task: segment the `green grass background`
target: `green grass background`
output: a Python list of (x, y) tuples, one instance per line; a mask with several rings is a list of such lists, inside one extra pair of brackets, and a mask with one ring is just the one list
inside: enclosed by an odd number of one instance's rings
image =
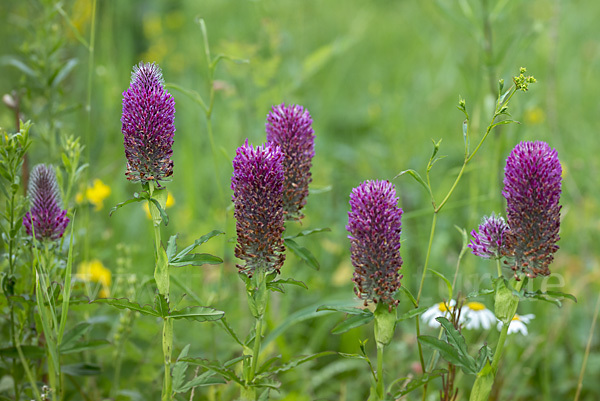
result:
[[(121, 93), (128, 88), (132, 66), (141, 61), (158, 62), (166, 80), (208, 96), (206, 59), (196, 16), (205, 19), (212, 53), (250, 60), (246, 65), (221, 61), (215, 75), (225, 89), (217, 91), (212, 119), (216, 149), (212, 154), (202, 109), (181, 92), (170, 90), (176, 100), (175, 171), (168, 188), (177, 200), (162, 238), (178, 233), (182, 245), (216, 228), (227, 233), (205, 244), (203, 250), (224, 257), (224, 266), (181, 268), (173, 273), (208, 305), (223, 310), (238, 332), (247, 334), (252, 323), (233, 255), (235, 232), (229, 185), (235, 149), (247, 138), (256, 145), (265, 141), (264, 123), (271, 106), (285, 102), (304, 105), (313, 117), (316, 136), (313, 182), (302, 226), (290, 225), (288, 231), (328, 226), (332, 231), (301, 240), (322, 263), (317, 273), (290, 254), (281, 275), (305, 281), (310, 290), (292, 288), (285, 295), (273, 294), (268, 315), (269, 332), (299, 311), (313, 311), (321, 303), (353, 300), (349, 246), (346, 236), (348, 193), (364, 179), (393, 179), (400, 171), (413, 168), (423, 173), (434, 140), (443, 139), (440, 155), (448, 155), (431, 170), (436, 197), (441, 198), (450, 186), (462, 162), (462, 114), (455, 107), (461, 95), (472, 118), (472, 143), (483, 134), (493, 111), (497, 78), (503, 78), (508, 86), (522, 65), (539, 80), (528, 93), (516, 95), (509, 111), (521, 124), (502, 127), (490, 136), (440, 216), (430, 266), (452, 278), (462, 239), (453, 226), (475, 229), (483, 215), (503, 211), (502, 178), (504, 159), (520, 140), (544, 140), (557, 150), (564, 169), (561, 239), (549, 282), (578, 297), (577, 305), (566, 301), (561, 309), (549, 304), (522, 302), (519, 312), (536, 314), (527, 337), (511, 335), (495, 393), (502, 400), (569, 400), (574, 396), (598, 292), (599, 264), (600, 193), (598, 185), (600, 35), (595, 27), (600, 4), (580, 1), (379, 1), (257, 0), (97, 1), (94, 62), (50, 1), (1, 2), (0, 7), (1, 94), (22, 89), (24, 119), (38, 117), (37, 139), (44, 126), (44, 108), (51, 97), (61, 112), (56, 114), (57, 130), (83, 137), (89, 159), (88, 181), (99, 178), (113, 189), (103, 208), (77, 220), (76, 263), (98, 257), (113, 273), (113, 283), (133, 272), (141, 281), (153, 272), (151, 223), (136, 204), (107, 217), (109, 208), (140, 189), (126, 180), (121, 128)], [(365, 363), (329, 356), (280, 376), (281, 392), (271, 394), (274, 400), (365, 400), (368, 394), (369, 374)], [(125, 350), (121, 388), (131, 391), (121, 399), (158, 399), (161, 363), (159, 323), (142, 316), (136, 319)], [(429, 234), (431, 207), (428, 196), (416, 182), (405, 176), (394, 180), (403, 209), (402, 284), (414, 292), (418, 290)], [(296, 355), (328, 350), (358, 353), (358, 340), (372, 337), (371, 325), (334, 337), (329, 331), (343, 316), (330, 313), (292, 325), (265, 348), (265, 355), (281, 354), (284, 362)], [(228, 360), (241, 352), (215, 325), (175, 322), (175, 355), (189, 342), (192, 356)], [(386, 382), (415, 374), (418, 357), (413, 320), (400, 323), (386, 355)], [(468, 253), (463, 260), (456, 290), (464, 294), (487, 285), (496, 268)], [(74, 307), (73, 320), (96, 319), (95, 336), (110, 339), (120, 314), (106, 306)], [(85, 356), (103, 367), (103, 374), (80, 382), (92, 400), (107, 396), (113, 369), (109, 351)], [(580, 399), (595, 400), (600, 396), (600, 343), (594, 336)], [(19, 60), (38, 71), (47, 71), (49, 60), (78, 61), (58, 86), (47, 90), (49, 75), (28, 75), (10, 60)], [(62, 7), (89, 42), (91, 0), (63, 1)], [(422, 305), (434, 304), (447, 296), (443, 282), (431, 274), (426, 281)], [(30, 153), (31, 163), (59, 162), (59, 154), (39, 138)], [(196, 390), (197, 398), (234, 399), (238, 391), (231, 385)], [(14, 131), (14, 116), (4, 107), (0, 112), (0, 126)], [(473, 378), (460, 376), (460, 400), (468, 394)], [(86, 110), (88, 68), (92, 68), (91, 111)], [(138, 290), (142, 301), (151, 302), (151, 287)], [(486, 335), (470, 332), (468, 340), (479, 345)], [(114, 287), (113, 296), (125, 296), (126, 285)], [(410, 302), (402, 297), (400, 312), (410, 310)], [(429, 395), (437, 400), (438, 380)], [(124, 248), (132, 255), (130, 263), (123, 259)], [(56, 38), (56, 50), (46, 47)], [(487, 338), (494, 346), (497, 333)], [(491, 309), (492, 299), (481, 299)]]

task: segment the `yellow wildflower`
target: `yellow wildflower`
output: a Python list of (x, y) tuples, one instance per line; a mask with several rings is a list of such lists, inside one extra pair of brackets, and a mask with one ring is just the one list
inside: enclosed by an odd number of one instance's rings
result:
[(99, 298), (104, 298), (108, 297), (110, 293), (111, 277), (111, 271), (104, 266), (98, 259), (96, 259), (86, 262), (82, 262), (79, 266), (77, 276), (80, 280), (93, 283), (97, 283), (101, 285), (101, 288), (98, 294)]
[(111, 188), (105, 184), (99, 179), (95, 179), (90, 187), (89, 184), (83, 193), (81, 192), (77, 193), (75, 199), (78, 204), (80, 204), (87, 200), (90, 203), (95, 206), (94, 210), (98, 211), (103, 209), (103, 202), (111, 193)]
[[(169, 192), (167, 196), (165, 207), (167, 209), (174, 205), (175, 204), (175, 200), (171, 193)], [(148, 202), (143, 202), (143, 208), (148, 219), (149, 219), (153, 218), (151, 216), (149, 207)]]

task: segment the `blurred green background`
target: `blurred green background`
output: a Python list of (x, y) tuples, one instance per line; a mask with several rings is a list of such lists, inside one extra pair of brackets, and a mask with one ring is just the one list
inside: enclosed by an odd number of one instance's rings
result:
[[(557, 149), (564, 169), (561, 239), (549, 283), (578, 297), (577, 305), (566, 301), (561, 309), (549, 304), (522, 302), (519, 313), (535, 313), (529, 336), (511, 335), (494, 399), (559, 400), (573, 399), (600, 286), (598, 154), (600, 43), (596, 21), (600, 8), (595, 2), (549, 0), (519, 1), (460, 0), (456, 1), (181, 0), (169, 1), (98, 0), (95, 12), (95, 45), (89, 52), (93, 7), (92, 0), (46, 1), (25, 0), (0, 2), (0, 94), (18, 91), (23, 119), (35, 122), (30, 163), (61, 162), (55, 138), (62, 132), (81, 137), (90, 166), (78, 192), (98, 178), (112, 189), (102, 209), (78, 203), (76, 264), (98, 258), (112, 273), (111, 296), (127, 296), (126, 277), (135, 273), (138, 285), (153, 274), (151, 223), (137, 204), (108, 215), (108, 210), (141, 188), (126, 181), (120, 117), (122, 93), (128, 88), (132, 66), (142, 61), (159, 63), (167, 83), (196, 91), (207, 101), (210, 87), (202, 36), (195, 18), (205, 19), (212, 57), (220, 53), (249, 63), (220, 62), (215, 71), (215, 100), (212, 118), (215, 148), (212, 153), (203, 109), (180, 91), (169, 89), (177, 102), (173, 181), (167, 185), (175, 200), (163, 238), (178, 232), (181, 245), (217, 228), (227, 233), (207, 243), (202, 250), (224, 257), (224, 266), (179, 269), (172, 274), (188, 286), (177, 294), (192, 292), (207, 305), (223, 310), (239, 333), (248, 333), (252, 322), (234, 257), (235, 231), (229, 186), (235, 149), (247, 138), (256, 145), (265, 141), (264, 121), (272, 105), (293, 103), (305, 106), (313, 117), (316, 136), (313, 181), (302, 225), (288, 225), (288, 232), (327, 226), (332, 231), (301, 239), (322, 265), (317, 272), (290, 253), (281, 274), (306, 282), (310, 290), (292, 288), (271, 298), (267, 334), (295, 315), (314, 311), (319, 304), (353, 300), (352, 274), (346, 230), (349, 192), (365, 179), (393, 179), (400, 171), (412, 168), (423, 173), (432, 148), (431, 139), (443, 139), (440, 155), (448, 155), (432, 169), (432, 184), (439, 199), (448, 191), (463, 161), (462, 113), (456, 109), (459, 96), (467, 100), (473, 144), (483, 133), (491, 118), (500, 77), (508, 84), (523, 65), (538, 81), (527, 93), (515, 95), (509, 112), (522, 124), (504, 125), (489, 137), (440, 216), (430, 266), (452, 278), (462, 241), (454, 225), (472, 231), (486, 213), (503, 212), (502, 181), (504, 159), (520, 140), (544, 140)], [(290, 400), (363, 400), (368, 396), (369, 372), (364, 362), (329, 356), (280, 376), (282, 390), (271, 398)], [(157, 399), (161, 375), (159, 324), (146, 317), (136, 319), (123, 352), (122, 399)], [(416, 293), (424, 263), (431, 218), (430, 198), (415, 181), (406, 175), (394, 180), (403, 210), (403, 285)], [(294, 355), (330, 350), (358, 353), (358, 340), (371, 337), (371, 325), (335, 337), (329, 331), (344, 316), (324, 314), (292, 324), (267, 346), (265, 354), (281, 354), (284, 362)], [(214, 324), (175, 323), (175, 355), (190, 342), (190, 355), (225, 360), (241, 352)], [(413, 320), (400, 323), (386, 359), (386, 382), (413, 375), (418, 357)], [(463, 260), (455, 291), (465, 294), (487, 285), (496, 267), (467, 253)], [(106, 307), (77, 306), (73, 317), (98, 320), (94, 334), (111, 339), (120, 313)], [(600, 396), (600, 341), (597, 333), (593, 340), (580, 399), (595, 400)], [(102, 366), (103, 373), (82, 383), (92, 400), (106, 398), (111, 376), (111, 351), (87, 357)], [(426, 282), (421, 305), (433, 304), (447, 297), (444, 283), (432, 274)], [(233, 385), (195, 391), (198, 398), (234, 399), (237, 391)], [(0, 126), (15, 131), (14, 112), (1, 108)], [(459, 376), (460, 399), (467, 397), (473, 378)], [(139, 299), (150, 303), (153, 287), (137, 287)], [(481, 344), (486, 333), (476, 333), (467, 340)], [(409, 311), (411, 304), (404, 296), (399, 311)], [(438, 379), (429, 397), (437, 400)], [(94, 289), (78, 287), (79, 295)], [(492, 309), (492, 299), (481, 298)], [(497, 333), (487, 338), (494, 345)]]

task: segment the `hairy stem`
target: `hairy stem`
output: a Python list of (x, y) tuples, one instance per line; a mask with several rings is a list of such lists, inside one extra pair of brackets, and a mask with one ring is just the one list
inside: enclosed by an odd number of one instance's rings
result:
[(383, 400), (385, 392), (384, 388), (383, 369), (383, 355), (384, 345), (379, 343), (377, 345), (377, 393), (381, 400)]
[[(494, 353), (492, 364), (492, 372), (496, 373), (501, 359), (508, 332), (509, 326), (516, 313), (516, 310), (518, 306), (518, 301), (514, 306), (514, 310), (512, 313), (508, 323), (503, 325), (496, 349)], [(523, 285), (524, 281), (523, 279), (518, 281), (515, 287), (516, 291), (520, 291)]]

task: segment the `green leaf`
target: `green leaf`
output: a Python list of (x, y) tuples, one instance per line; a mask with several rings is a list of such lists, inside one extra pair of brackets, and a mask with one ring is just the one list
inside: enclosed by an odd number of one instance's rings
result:
[(167, 298), (170, 290), (169, 285), (170, 282), (169, 277), (169, 273), (168, 269), (169, 265), (168, 259), (165, 251), (160, 244), (156, 250), (158, 259), (156, 262), (156, 266), (154, 272), (154, 276), (155, 280), (159, 293), (165, 295)]
[(169, 314), (169, 304), (165, 296), (166, 295), (160, 294), (162, 293), (157, 293), (155, 296), (154, 305), (154, 309), (159, 313), (161, 317), (166, 318)]
[(338, 355), (348, 359), (353, 359), (369, 361), (367, 360), (369, 359), (364, 356), (359, 354), (353, 354), (343, 353), (339, 352)]
[(110, 342), (104, 339), (93, 339), (91, 340), (78, 342), (68, 347), (60, 347), (59, 351), (61, 355), (68, 354), (77, 353), (85, 351), (101, 348), (112, 344)]
[(459, 355), (458, 350), (451, 345), (444, 341), (440, 340), (435, 337), (426, 335), (418, 336), (418, 341), (422, 344), (427, 345), (434, 349), (438, 351), (443, 358), (448, 362), (456, 366), (464, 366), (463, 362)]
[(418, 304), (415, 298), (410, 291), (409, 289), (404, 286), (400, 286), (400, 290), (406, 294), (409, 298), (409, 299), (415, 307), (416, 309), (418, 306)]
[(149, 198), (148, 201), (152, 203), (155, 206), (159, 213), (161, 218), (165, 225), (166, 226), (167, 226), (169, 222), (169, 218), (165, 210), (157, 199), (153, 198)]
[(164, 86), (168, 89), (171, 88), (176, 90), (179, 91), (187, 96), (198, 104), (199, 104), (206, 112), (208, 109), (201, 95), (197, 92), (193, 90), (190, 90), (179, 85), (171, 83), (169, 83)]
[(147, 197), (140, 196), (140, 194), (136, 192), (135, 194), (134, 192), (133, 198), (129, 199), (114, 206), (109, 212), (109, 216), (113, 216), (111, 215), (118, 209), (126, 205), (133, 203), (140, 202), (148, 199), (147, 198)]
[(177, 246), (176, 242), (178, 235), (179, 234), (175, 234), (170, 237), (168, 241), (167, 246), (166, 252), (169, 263), (171, 262), (177, 251)]
[(214, 309), (200, 306), (191, 306), (179, 310), (175, 310), (170, 312), (168, 317), (172, 319), (181, 319), (194, 320), (199, 322), (220, 320), (223, 316), (225, 312)]
[(57, 343), (60, 347), (62, 343), (63, 336), (66, 326), (68, 314), (71, 292), (72, 264), (73, 266), (73, 245), (74, 237), (73, 232), (75, 224), (75, 215), (74, 215), (71, 222), (71, 228), (68, 253), (64, 279), (63, 298), (60, 323), (57, 339)]
[(78, 63), (78, 61), (76, 58), (72, 58), (65, 63), (57, 73), (51, 83), (51, 87), (55, 88), (59, 86), (59, 85), (68, 75)]
[(270, 390), (268, 387), (266, 390), (261, 393), (257, 400), (258, 401), (268, 401), (269, 399)]
[(492, 360), (492, 357), (493, 353), (490, 347), (484, 344), (480, 349), (478, 355), (476, 363), (477, 369), (478, 371), (482, 371), (486, 364)]
[(453, 294), (453, 290), (451, 282), (441, 273), (435, 270), (430, 268), (429, 271), (436, 275), (443, 280), (446, 284), (449, 294), (448, 299), (452, 299)]
[[(421, 376), (417, 378), (412, 379), (404, 388), (394, 394), (394, 399), (399, 398), (411, 392), (429, 382), (434, 379), (439, 377), (446, 373), (447, 371), (443, 369), (437, 369), (429, 373), (426, 373)], [(409, 379), (408, 377), (404, 379)]]
[(99, 365), (88, 363), (77, 363), (73, 364), (60, 366), (63, 373), (72, 376), (89, 376), (98, 375), (101, 373), (101, 369)]
[(186, 371), (188, 367), (188, 362), (181, 361), (181, 359), (187, 357), (190, 346), (188, 343), (182, 350), (177, 358), (177, 360), (173, 367), (172, 372), (172, 385), (173, 391), (177, 393), (182, 391), (180, 390), (183, 384), (184, 379)]
[(410, 169), (402, 171), (396, 175), (393, 179), (395, 179), (405, 174), (409, 174), (411, 176), (420, 184), (425, 188), (427, 192), (431, 195), (431, 191), (428, 185), (423, 179), (418, 172), (413, 169)]
[[(509, 119), (505, 120), (503, 120), (499, 122), (492, 124), (490, 129), (500, 125), (509, 124), (513, 123), (520, 124), (520, 122), (515, 120)], [(506, 113), (501, 113), (504, 114)]]
[(62, 341), (59, 345), (59, 351), (63, 353), (63, 350), (73, 347), (80, 338), (91, 328), (91, 324), (87, 322), (80, 322), (65, 334)]
[(558, 297), (562, 298), (566, 298), (576, 303), (577, 303), (577, 298), (573, 295), (571, 294), (558, 291), (548, 291), (544, 293), (549, 296), (558, 298)]
[(220, 377), (210, 377), (214, 375), (214, 372), (210, 371), (198, 376), (184, 384), (180, 387), (179, 391), (173, 390), (177, 392), (184, 393), (196, 387), (207, 386), (219, 384), (227, 384), (226, 380)]
[(271, 287), (279, 287), (282, 289), (284, 289), (280, 286), (285, 285), (293, 285), (308, 289), (307, 285), (303, 282), (290, 278), (268, 282), (267, 285), (267, 289), (274, 289)]
[(331, 305), (322, 305), (317, 308), (317, 311), (321, 311), (325, 310), (334, 311), (345, 313), (352, 315), (374, 315), (371, 311), (367, 309), (362, 309), (354, 307), (339, 306)]
[(188, 362), (189, 364), (198, 365), (210, 370), (220, 375), (227, 380), (235, 381), (237, 383), (241, 385), (245, 385), (244, 381), (239, 377), (236, 374), (233, 370), (221, 365), (219, 361), (212, 361), (200, 358), (182, 358), (181, 361)]
[(181, 259), (182, 258), (196, 248), (196, 247), (205, 243), (212, 238), (218, 235), (224, 234), (224, 231), (214, 230), (209, 233), (202, 236), (194, 241), (194, 243), (185, 248), (173, 259), (170, 258), (169, 261)]
[[(48, 295), (40, 277), (39, 272), (36, 272), (36, 283), (35, 287), (38, 313), (46, 340), (47, 348), (53, 363), (56, 376), (60, 373), (58, 369), (59, 367), (58, 347), (56, 341), (50, 328), (51, 326), (49, 314), (53, 314), (44, 305), (44, 299), (48, 299)], [(35, 258), (39, 258), (38, 254)], [(50, 302), (47, 303), (50, 307)], [(41, 292), (44, 291), (44, 294)]]
[(197, 253), (195, 254), (189, 254), (184, 256), (180, 258), (176, 258), (172, 261), (168, 263), (174, 267), (180, 267), (188, 265), (199, 266), (206, 264), (214, 265), (223, 263), (223, 259), (206, 253), (199, 254)]
[(89, 303), (98, 303), (107, 304), (115, 307), (121, 309), (127, 309), (138, 312), (142, 314), (157, 317), (162, 317), (160, 313), (153, 309), (152, 306), (148, 305), (141, 306), (137, 303), (129, 301), (127, 298), (122, 298), (118, 299), (112, 298), (105, 299), (98, 299)]
[(21, 61), (16, 58), (12, 56), (2, 56), (0, 59), (0, 65), (12, 66), (16, 68), (25, 74), (35, 78), (37, 75), (34, 70)]
[(268, 371), (260, 375), (257, 375), (256, 378), (259, 379), (265, 378), (276, 374), (285, 372), (290, 370), (302, 364), (310, 361), (320, 357), (336, 354), (336, 352), (332, 351), (324, 351), (318, 353), (306, 356), (300, 356), (293, 358), (293, 360), (272, 371)]
[(327, 232), (331, 232), (331, 228), (318, 228), (314, 229), (304, 230), (294, 235), (286, 236), (285, 235), (284, 239), (293, 239), (299, 237), (311, 235), (316, 233)]
[(468, 294), (466, 298), (469, 299), (478, 298), (478, 297), (487, 295), (494, 294), (494, 290), (493, 289), (489, 289), (485, 288), (477, 291), (474, 291)]
[(441, 324), (445, 331), (447, 336), (448, 343), (455, 347), (458, 351), (460, 356), (463, 361), (463, 365), (467, 365), (464, 367), (477, 374), (476, 364), (474, 358), (469, 355), (468, 350), (465, 339), (459, 331), (455, 329), (453, 325), (447, 318), (443, 317), (439, 317), (435, 319)]
[[(275, 356), (270, 358), (264, 362), (256, 372), (256, 375), (260, 375), (261, 373), (268, 372), (271, 366), (276, 362), (281, 360), (281, 355), (277, 355)], [(250, 357), (249, 354), (248, 357)]]
[(421, 307), (419, 308), (413, 309), (399, 316), (396, 321), (399, 322), (405, 320), (410, 319), (414, 317), (419, 316), (430, 308), (426, 307)]
[(352, 329), (370, 323), (374, 318), (374, 314), (369, 314), (367, 315), (355, 315), (348, 318), (334, 327), (331, 332), (333, 334), (341, 334), (346, 332)]
[[(27, 359), (43, 359), (45, 356), (45, 351), (43, 347), (24, 345), (20, 346), (20, 348), (24, 355)], [(16, 347), (9, 347), (0, 349), (0, 357), (5, 358), (14, 358), (12, 359), (19, 358), (18, 351)]]
[(244, 344), (240, 339), (233, 329), (229, 324), (224, 315), (219, 321), (219, 324), (225, 331), (227, 333), (240, 345), (241, 345), (243, 348)]
[(306, 248), (301, 246), (292, 239), (284, 239), (285, 246), (293, 253), (300, 258), (312, 268), (318, 271), (320, 268), (320, 264), (311, 252)]
[(533, 292), (524, 291), (522, 297), (536, 299), (551, 303), (559, 307), (562, 307), (562, 302), (565, 298), (570, 300), (576, 303), (578, 301), (574, 295), (557, 291), (551, 291), (543, 292), (540, 290)]

